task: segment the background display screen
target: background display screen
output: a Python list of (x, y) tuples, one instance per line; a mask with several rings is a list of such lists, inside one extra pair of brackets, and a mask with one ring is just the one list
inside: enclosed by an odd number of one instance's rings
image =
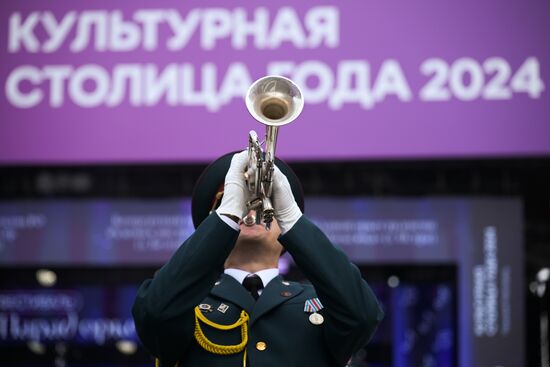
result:
[[(523, 309), (521, 284), (523, 275), (522, 209), (518, 199), (463, 198), (387, 199), (345, 198), (312, 198), (307, 199), (307, 215), (365, 271), (365, 278), (369, 279), (369, 268), (385, 266), (383, 280), (373, 278), (373, 285), (386, 307), (389, 314), (379, 338), (391, 338), (392, 366), (414, 365), (425, 356), (438, 362), (451, 359), (463, 367), (488, 365), (515, 366), (523, 362)], [(25, 266), (97, 267), (101, 266), (157, 269), (193, 231), (190, 216), (190, 204), (188, 199), (155, 200), (12, 201), (0, 203), (0, 262), (4, 267)], [(110, 289), (97, 286), (88, 289), (77, 284), (72, 288), (46, 292), (19, 288), (0, 292), (0, 320), (0, 336), (5, 344), (25, 340), (24, 323), (37, 317), (47, 317), (75, 343), (96, 343), (122, 337), (136, 338), (116, 331), (112, 336), (99, 337), (89, 330), (99, 327), (102, 318), (111, 317), (118, 323), (115, 329), (133, 332), (127, 322), (129, 309), (140, 278), (133, 287)], [(432, 274), (439, 274), (438, 266), (444, 266), (447, 275), (438, 280), (416, 269), (399, 275), (400, 269), (410, 267), (433, 269)], [(26, 309), (27, 305), (39, 304), (37, 300), (50, 298), (57, 309)], [(287, 254), (283, 262), (291, 276), (295, 267)], [(395, 273), (400, 286), (393, 288)], [(96, 319), (88, 323), (91, 313)]]

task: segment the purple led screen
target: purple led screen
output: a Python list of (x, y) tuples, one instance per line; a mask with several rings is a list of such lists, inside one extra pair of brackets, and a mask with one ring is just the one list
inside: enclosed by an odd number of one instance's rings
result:
[(138, 340), (131, 314), (131, 307), (137, 291), (137, 285), (125, 286), (80, 286), (67, 289), (0, 289), (0, 347), (35, 341), (51, 344), (58, 342), (68, 341), (72, 343), (98, 345), (111, 344), (120, 340)]
[[(0, 264), (10, 265), (29, 264), (48, 264), (139, 265), (164, 263), (194, 230), (189, 199), (135, 200), (93, 200), (7, 201), (0, 203)], [(516, 248), (520, 242), (521, 207), (515, 199), (439, 199), (413, 200), (395, 199), (375, 200), (363, 198), (348, 199), (334, 198), (307, 198), (307, 216), (318, 225), (333, 242), (343, 248), (353, 261), (364, 264), (373, 263), (452, 263), (464, 258), (464, 251), (481, 241), (482, 233), (494, 223), (500, 231), (506, 231), (505, 248)]]
[(469, 0), (447, 4), (434, 0), (413, 3), (361, 1), (239, 2), (162, 0), (154, 2), (48, 0), (44, 1), (3, 1), (0, 5), (0, 80), (3, 86), (0, 99), (0, 164), (147, 162), (204, 162), (246, 145), (248, 131), (255, 128), (261, 136), (265, 127), (251, 119), (242, 98), (252, 81), (267, 74), (287, 75), (303, 88), (306, 104), (302, 115), (293, 123), (280, 129), (277, 153), (284, 159), (301, 160), (497, 156), (547, 156), (550, 152), (550, 103), (547, 90), (550, 59), (550, 3), (531, 0), (477, 1)]
[(190, 200), (178, 200), (132, 201), (116, 200), (79, 202), (70, 201), (36, 202), (9, 202), (0, 204), (0, 264), (103, 264), (162, 264), (194, 230), (190, 208)]

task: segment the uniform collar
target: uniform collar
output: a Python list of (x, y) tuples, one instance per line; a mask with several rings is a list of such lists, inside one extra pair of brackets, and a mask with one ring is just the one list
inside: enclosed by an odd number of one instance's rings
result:
[(280, 276), (275, 277), (264, 289), (262, 294), (256, 302), (248, 291), (234, 278), (227, 274), (223, 274), (215, 284), (211, 291), (212, 295), (216, 296), (238, 305), (248, 312), (250, 316), (249, 326), (251, 326), (262, 316), (274, 308), (292, 299), (298, 295), (303, 291), (303, 287), (299, 283), (287, 282)]
[[(270, 268), (268, 269), (260, 270), (254, 274), (258, 275), (261, 279), (265, 288), (269, 282), (279, 275), (279, 270), (276, 268)], [(239, 269), (233, 268), (229, 268), (224, 270), (225, 274), (229, 275), (242, 284), (246, 276), (252, 273)]]

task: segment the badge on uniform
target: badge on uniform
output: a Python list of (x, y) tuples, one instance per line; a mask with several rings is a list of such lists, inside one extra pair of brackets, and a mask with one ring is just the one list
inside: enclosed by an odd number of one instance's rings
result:
[(212, 306), (209, 304), (199, 304), (198, 308), (203, 312), (212, 312)]
[(218, 311), (225, 314), (225, 313), (229, 308), (229, 306), (223, 303), (221, 303), (217, 309), (217, 311)]
[(312, 324), (316, 325), (320, 325), (324, 322), (324, 318), (321, 314), (317, 313), (319, 311), (324, 308), (322, 304), (318, 298), (313, 298), (305, 301), (304, 310), (304, 312), (312, 314), (309, 316), (309, 320)]

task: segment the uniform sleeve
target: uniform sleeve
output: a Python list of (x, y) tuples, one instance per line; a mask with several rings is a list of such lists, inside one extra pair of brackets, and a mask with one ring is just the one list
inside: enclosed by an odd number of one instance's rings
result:
[(139, 288), (132, 310), (137, 332), (146, 349), (161, 360), (163, 365), (173, 366), (192, 340), (194, 321), (194, 307), (206, 297), (223, 267), (224, 262), (234, 245), (239, 233), (225, 223), (214, 213), (205, 219), (189, 239), (184, 242), (168, 262), (155, 274), (154, 278), (146, 280)]
[(292, 256), (298, 266), (313, 285), (324, 307), (325, 323), (325, 337), (327, 345), (340, 365), (344, 365), (353, 353), (365, 345), (370, 339), (384, 315), (376, 297), (366, 282), (362, 278), (359, 269), (348, 260), (347, 256), (339, 249), (334, 246), (321, 230), (306, 218), (302, 216), (292, 229), (280, 238), (280, 241)]

